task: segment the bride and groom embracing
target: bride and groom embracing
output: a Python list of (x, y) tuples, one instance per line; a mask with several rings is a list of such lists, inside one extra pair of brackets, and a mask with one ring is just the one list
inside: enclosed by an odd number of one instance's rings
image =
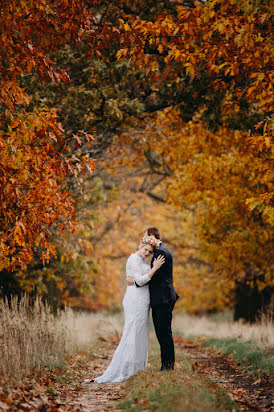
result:
[[(173, 308), (178, 297), (173, 286), (173, 261), (171, 251), (160, 241), (160, 231), (155, 227), (149, 227), (141, 238), (138, 250), (130, 255), (126, 264), (127, 288), (123, 299), (123, 303), (125, 320), (122, 338), (108, 367), (102, 375), (93, 379), (87, 379), (83, 382), (94, 382), (101, 383), (122, 382), (147, 367), (148, 355), (149, 308), (152, 307), (152, 316), (155, 330), (161, 351), (161, 370), (170, 370), (174, 369), (175, 354), (171, 326)], [(152, 254), (151, 265), (146, 264), (145, 258)]]

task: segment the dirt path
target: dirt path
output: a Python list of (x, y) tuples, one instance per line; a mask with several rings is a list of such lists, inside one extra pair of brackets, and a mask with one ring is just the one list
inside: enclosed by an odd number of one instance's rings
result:
[(201, 373), (205, 374), (218, 385), (223, 387), (238, 404), (240, 409), (246, 411), (260, 411), (267, 412), (274, 411), (273, 383), (267, 379), (263, 378), (258, 379), (250, 377), (240, 368), (240, 364), (234, 361), (226, 355), (219, 354), (212, 350), (202, 347), (190, 340), (179, 336), (174, 337), (176, 349), (182, 351), (185, 356), (191, 360), (193, 369), (197, 369)]
[[(69, 377), (67, 381), (64, 372), (60, 372), (60, 377), (56, 374), (46, 373), (42, 371), (36, 374), (35, 380), (22, 384), (8, 393), (0, 390), (0, 411), (11, 412), (15, 411), (66, 412), (118, 412), (118, 401), (125, 396), (125, 384), (111, 384), (83, 383), (84, 378), (92, 378), (101, 374), (107, 366), (119, 341), (117, 336), (102, 342), (102, 346), (94, 360), (87, 360), (79, 355), (70, 360), (68, 371)], [(210, 349), (201, 346), (188, 339), (176, 335), (174, 339), (177, 354), (179, 350), (186, 358), (190, 359), (193, 370), (208, 376), (214, 385), (223, 387), (238, 404), (240, 409), (244, 411), (256, 411), (267, 412), (274, 411), (273, 394), (273, 383), (264, 378), (256, 379), (246, 374), (235, 361), (229, 357), (218, 353)]]
[[(81, 383), (81, 385), (74, 393), (68, 403), (68, 395), (67, 391), (60, 395), (60, 400), (66, 404), (62, 409), (58, 409), (58, 412), (65, 412), (69, 411), (82, 412), (107, 412), (118, 411), (117, 406), (115, 408), (114, 404), (121, 399), (124, 393), (124, 383), (104, 384), (93, 383)], [(92, 378), (102, 374), (112, 359), (113, 353), (119, 342), (118, 337), (113, 337), (108, 340), (103, 342), (103, 349), (96, 359), (85, 364), (85, 373), (86, 378)]]
[(115, 336), (106, 340), (102, 340), (101, 348), (96, 355), (95, 359), (88, 359), (85, 354), (80, 354), (70, 358), (66, 370), (55, 370), (51, 372), (45, 369), (40, 371), (36, 371), (31, 377), (28, 377), (17, 386), (8, 388), (8, 384), (2, 387), (0, 381), (0, 412), (90, 412), (107, 412), (118, 411), (113, 404), (117, 402), (124, 394), (123, 383), (119, 384), (106, 384), (102, 385), (94, 383), (87, 384), (83, 383), (84, 379), (99, 376), (107, 367), (112, 357), (114, 351), (119, 341), (119, 337)]
[[(182, 351), (184, 355), (191, 360), (192, 368), (203, 374), (208, 376), (216, 385), (223, 387), (238, 404), (240, 409), (246, 411), (258, 411), (267, 412), (274, 411), (273, 392), (273, 383), (264, 378), (257, 379), (251, 377), (241, 369), (239, 364), (229, 357), (225, 355), (219, 354), (213, 350), (200, 346), (192, 341), (181, 337), (177, 336), (174, 338), (176, 349)], [(117, 411), (117, 405), (116, 401), (122, 398), (124, 394), (124, 384), (100, 384), (92, 383), (83, 385), (84, 387), (70, 402), (73, 411), (89, 412), (92, 411), (100, 412), (109, 411)], [(110, 361), (114, 350), (117, 344), (114, 339), (104, 343), (104, 355), (102, 355), (88, 365), (87, 372), (87, 377), (94, 377), (94, 372), (97, 376), (103, 372)], [(66, 408), (64, 411), (71, 410)]]

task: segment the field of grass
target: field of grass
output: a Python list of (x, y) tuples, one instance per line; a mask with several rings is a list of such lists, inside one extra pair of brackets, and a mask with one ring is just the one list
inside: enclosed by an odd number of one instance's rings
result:
[[(116, 336), (119, 340), (123, 327), (123, 313), (82, 313), (67, 309), (54, 316), (38, 297), (33, 304), (26, 295), (20, 302), (15, 297), (9, 306), (7, 302), (0, 301), (0, 350), (1, 354), (0, 377), (11, 385), (25, 378), (32, 379), (31, 374), (41, 370), (41, 376), (54, 370), (55, 380), (49, 390), (54, 391), (54, 382), (62, 384), (68, 382), (79, 386), (85, 372), (85, 364), (103, 356), (97, 346), (102, 342), (109, 342), (109, 336)], [(151, 330), (150, 339), (149, 366), (145, 371), (129, 379), (124, 385), (127, 394), (118, 407), (125, 411), (143, 411), (175, 412), (183, 410), (191, 411), (237, 411), (237, 406), (227, 392), (193, 366), (193, 362), (187, 359), (178, 350), (175, 371), (163, 373), (159, 371), (160, 363), (159, 347), (150, 321)], [(233, 322), (229, 313), (212, 316), (191, 316), (184, 313), (174, 313), (173, 332), (199, 342), (204, 345), (231, 356), (249, 373), (258, 376), (267, 376), (273, 374), (274, 331), (272, 317), (266, 318), (253, 326), (239, 322)]]

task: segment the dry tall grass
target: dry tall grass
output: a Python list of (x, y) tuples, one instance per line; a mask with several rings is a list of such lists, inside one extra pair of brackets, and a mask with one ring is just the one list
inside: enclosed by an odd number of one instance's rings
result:
[(188, 337), (194, 336), (199, 337), (203, 336), (209, 338), (237, 338), (243, 341), (253, 340), (260, 348), (268, 350), (274, 348), (274, 328), (273, 317), (271, 313), (267, 316), (263, 316), (260, 322), (252, 324), (245, 323), (241, 321), (232, 321), (224, 320), (220, 317), (216, 321), (207, 316), (196, 316), (183, 313), (176, 313), (174, 317), (173, 326), (173, 330), (177, 330)]
[(123, 314), (119, 313), (115, 314), (106, 312), (94, 313), (78, 312), (71, 309), (66, 309), (66, 311), (62, 313), (61, 318), (69, 334), (69, 339), (72, 351), (93, 351), (94, 343), (99, 337), (105, 338), (110, 335), (121, 335), (123, 328)]
[[(70, 309), (60, 312), (56, 317), (52, 314), (49, 307), (39, 298), (31, 305), (28, 296), (24, 296), (20, 301), (16, 297), (12, 299), (10, 308), (7, 302), (0, 300), (0, 376), (20, 379), (34, 369), (46, 367), (55, 368), (62, 363), (67, 355), (82, 351), (94, 351), (96, 347), (95, 342), (99, 336), (105, 338), (109, 335), (121, 334), (123, 326), (123, 314), (91, 313), (76, 312)], [(252, 325), (222, 320), (217, 321), (205, 316), (198, 317), (176, 312), (173, 323), (173, 329), (183, 333), (187, 336), (201, 336), (219, 338), (235, 337), (244, 340), (253, 340), (261, 347), (265, 349), (274, 348), (274, 331), (272, 317), (265, 318), (259, 323)]]
[(101, 314), (88, 314), (73, 312), (70, 308), (62, 312), (56, 317), (51, 312), (49, 307), (39, 298), (35, 300), (34, 305), (30, 303), (28, 296), (24, 296), (20, 301), (15, 297), (12, 299), (10, 308), (7, 301), (0, 300), (0, 376), (20, 379), (32, 370), (47, 367), (56, 367), (62, 363), (66, 355), (82, 350), (87, 351), (93, 349), (93, 343), (99, 335), (105, 336), (108, 334), (119, 333), (120, 329), (119, 316), (108, 317)]

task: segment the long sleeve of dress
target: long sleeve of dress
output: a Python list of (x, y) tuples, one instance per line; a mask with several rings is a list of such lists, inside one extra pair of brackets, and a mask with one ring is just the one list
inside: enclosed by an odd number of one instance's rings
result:
[(150, 268), (148, 265), (143, 265), (142, 262), (142, 258), (138, 257), (139, 256), (132, 254), (128, 259), (126, 266), (126, 272), (127, 276), (131, 276), (135, 278), (134, 279), (135, 283), (139, 286), (143, 286), (148, 283), (151, 279), (148, 275)]
[[(148, 357), (149, 312), (150, 306), (150, 296), (148, 286), (144, 285), (141, 289), (135, 286), (127, 287), (125, 293), (123, 300), (123, 304), (125, 320), (122, 338), (118, 346), (108, 367), (102, 375), (94, 378), (94, 382), (101, 383), (122, 382), (146, 368)], [(126, 270), (127, 275), (132, 275), (137, 280), (144, 282), (149, 280), (147, 274), (150, 268), (145, 262), (143, 258), (134, 253), (127, 259)]]

